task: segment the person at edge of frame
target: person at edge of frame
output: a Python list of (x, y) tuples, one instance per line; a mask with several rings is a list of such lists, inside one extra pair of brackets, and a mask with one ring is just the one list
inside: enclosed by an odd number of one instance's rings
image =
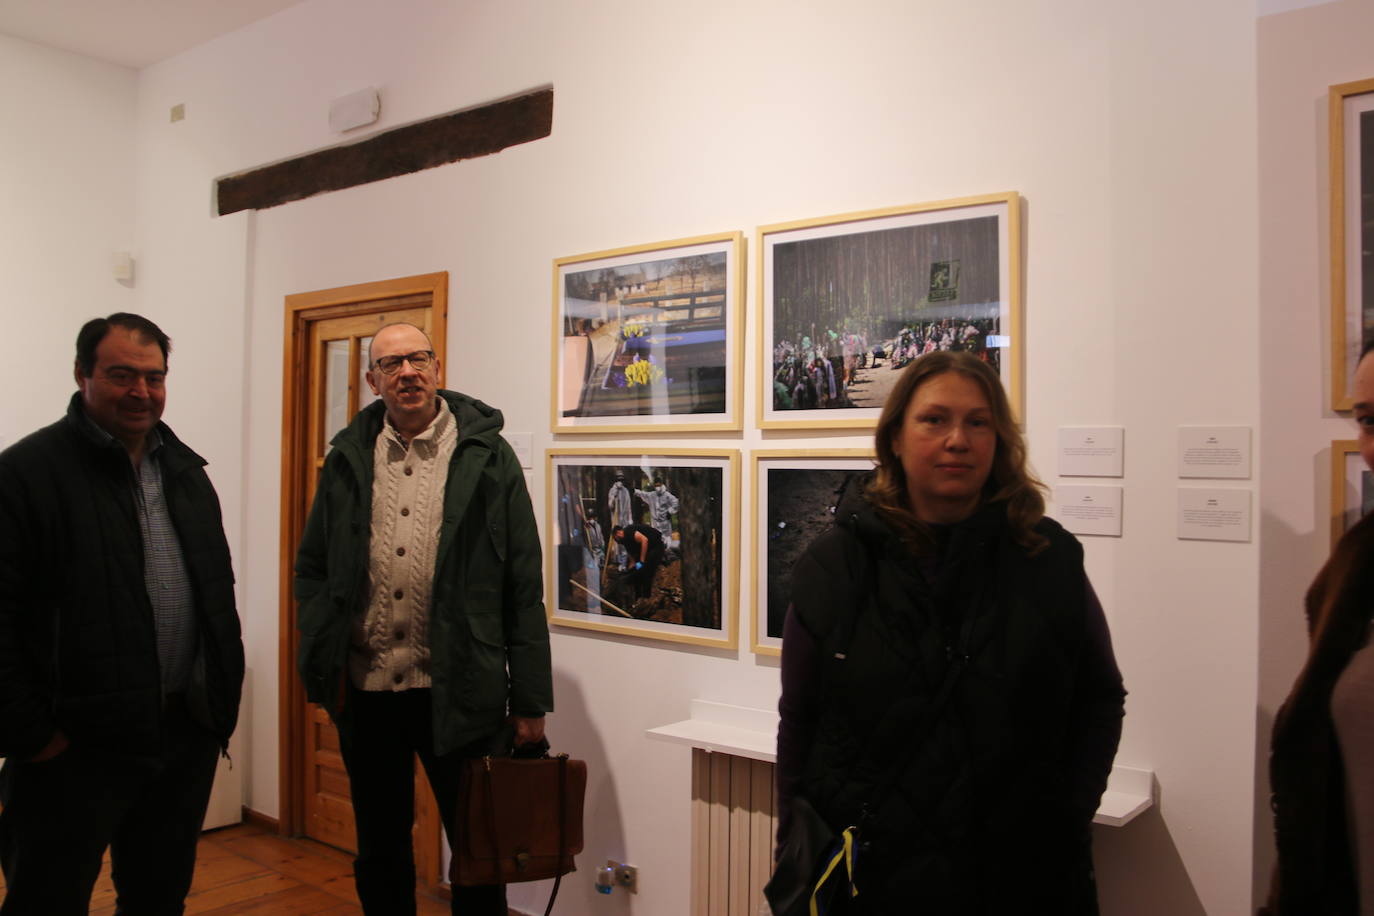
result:
[[(1305, 595), (1305, 615), (1310, 641), (1308, 658), (1274, 720), (1269, 768), (1277, 857), (1267, 902), (1259, 911), (1267, 916), (1337, 916), (1374, 913), (1374, 777), (1374, 647), (1369, 640), (1374, 614), (1374, 516), (1365, 515), (1341, 537)], [(1373, 337), (1363, 344), (1354, 377), (1353, 417), (1357, 427), (1360, 454), (1366, 466), (1374, 471), (1374, 341)]]
[(197, 846), (217, 767), (236, 725), (245, 665), (231, 562), (217, 496), (200, 458), (160, 420), (166, 401), (170, 339), (156, 324), (139, 314), (119, 313), (87, 321), (76, 336), (75, 386), (65, 417), (0, 452), (0, 752), (6, 759), (0, 778), (0, 859), (7, 888), (0, 912), (8, 916), (74, 916), (86, 913), (108, 847), (118, 912), (145, 916), (181, 915), (195, 868)]
[(1103, 611), (1087, 579), (1080, 542), (1044, 514), (1042, 487), (1027, 467), (1025, 445), (996, 371), (968, 353), (943, 351), (918, 357), (904, 370), (882, 410), (875, 435), (876, 470), (852, 478), (840, 499), (833, 526), (814, 540), (794, 567), (790, 607), (784, 622), (777, 755), (780, 853), (795, 822), (794, 801), (804, 799), (835, 834), (857, 824), (860, 847), (854, 856), (857, 893), (842, 911), (848, 914), (935, 913), (979, 914), (1038, 913), (1079, 916), (1098, 912), (1090, 830), (1120, 738), (1125, 694)]
[[(300, 637), (298, 665), (308, 699), (326, 707), (338, 729), (357, 828), (356, 887), (368, 916), (403, 916), (415, 913), (416, 874), (412, 848), (415, 754), (423, 764), (451, 845), (459, 845), (455, 813), (460, 768), (467, 759), (497, 752), (513, 731), (516, 746), (542, 742), (545, 714), (553, 709), (549, 640), (544, 610), (540, 544), (522, 468), (502, 435), (502, 412), (462, 393), (437, 389), (438, 363), (427, 335), (414, 325), (397, 323), (379, 329), (372, 340), (366, 379), (380, 399), (364, 409), (332, 441), (296, 560), (295, 581)], [(452, 887), (452, 912), (464, 916), (506, 916), (505, 887)]]

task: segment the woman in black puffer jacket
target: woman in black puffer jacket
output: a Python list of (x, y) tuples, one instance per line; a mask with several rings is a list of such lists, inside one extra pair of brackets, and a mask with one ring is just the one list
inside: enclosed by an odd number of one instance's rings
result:
[(1125, 695), (1102, 610), (1085, 575), (1079, 542), (1044, 514), (1041, 486), (1026, 469), (1025, 446), (996, 373), (968, 353), (935, 352), (913, 362), (890, 395), (876, 430), (877, 469), (842, 495), (834, 527), (816, 539), (793, 570), (793, 600), (784, 631), (778, 753), (779, 845), (787, 840), (794, 800), (803, 798), (836, 831), (859, 824), (861, 837), (848, 913), (998, 914), (1012, 912), (1096, 913), (1089, 829), (1119, 741)]

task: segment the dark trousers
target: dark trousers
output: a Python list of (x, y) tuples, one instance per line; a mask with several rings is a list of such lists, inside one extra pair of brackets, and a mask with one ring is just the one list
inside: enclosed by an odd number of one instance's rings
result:
[(652, 598), (652, 589), (655, 577), (664, 557), (664, 552), (660, 550), (650, 550), (647, 557), (643, 561), (642, 568), (627, 573), (626, 579), (634, 585), (636, 598)]
[(136, 757), (73, 745), (53, 759), (39, 763), (8, 759), (0, 773), (0, 860), (8, 889), (0, 911), (5, 916), (85, 916), (107, 846), (110, 852), (118, 915), (125, 916), (181, 916), (194, 872), (197, 844), (216, 770), (219, 748), (216, 738), (188, 718), (182, 704), (173, 704), (167, 712), (163, 746), (155, 756)]
[[(355, 881), (364, 912), (370, 916), (413, 916), (416, 911), (415, 895), (416, 875), (412, 844), (414, 813), (414, 758), (417, 753), (426, 771), (451, 846), (456, 846), (455, 817), (460, 767), (466, 756), (461, 752), (435, 757), (430, 689), (364, 692), (350, 687), (351, 723), (347, 739), (341, 735), (341, 753), (349, 776), (358, 847), (355, 863)], [(452, 913), (456, 916), (507, 916), (505, 886), (452, 887)]]

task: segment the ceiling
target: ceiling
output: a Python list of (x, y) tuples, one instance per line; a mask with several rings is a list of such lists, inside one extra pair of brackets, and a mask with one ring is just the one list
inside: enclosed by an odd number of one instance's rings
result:
[(297, 0), (0, 0), (0, 32), (36, 43), (133, 68), (141, 68), (173, 56), (185, 50), (301, 2)]

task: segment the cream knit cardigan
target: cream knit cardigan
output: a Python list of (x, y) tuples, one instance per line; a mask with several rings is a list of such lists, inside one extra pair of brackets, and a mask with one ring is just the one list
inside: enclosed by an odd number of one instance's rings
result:
[(430, 603), (448, 467), (457, 445), (458, 431), (455, 415), (441, 403), (434, 421), (407, 445), (388, 421), (384, 423), (375, 445), (368, 574), (368, 599), (365, 612), (355, 624), (349, 666), (353, 685), (364, 690), (375, 691), (430, 687), (429, 627)]

